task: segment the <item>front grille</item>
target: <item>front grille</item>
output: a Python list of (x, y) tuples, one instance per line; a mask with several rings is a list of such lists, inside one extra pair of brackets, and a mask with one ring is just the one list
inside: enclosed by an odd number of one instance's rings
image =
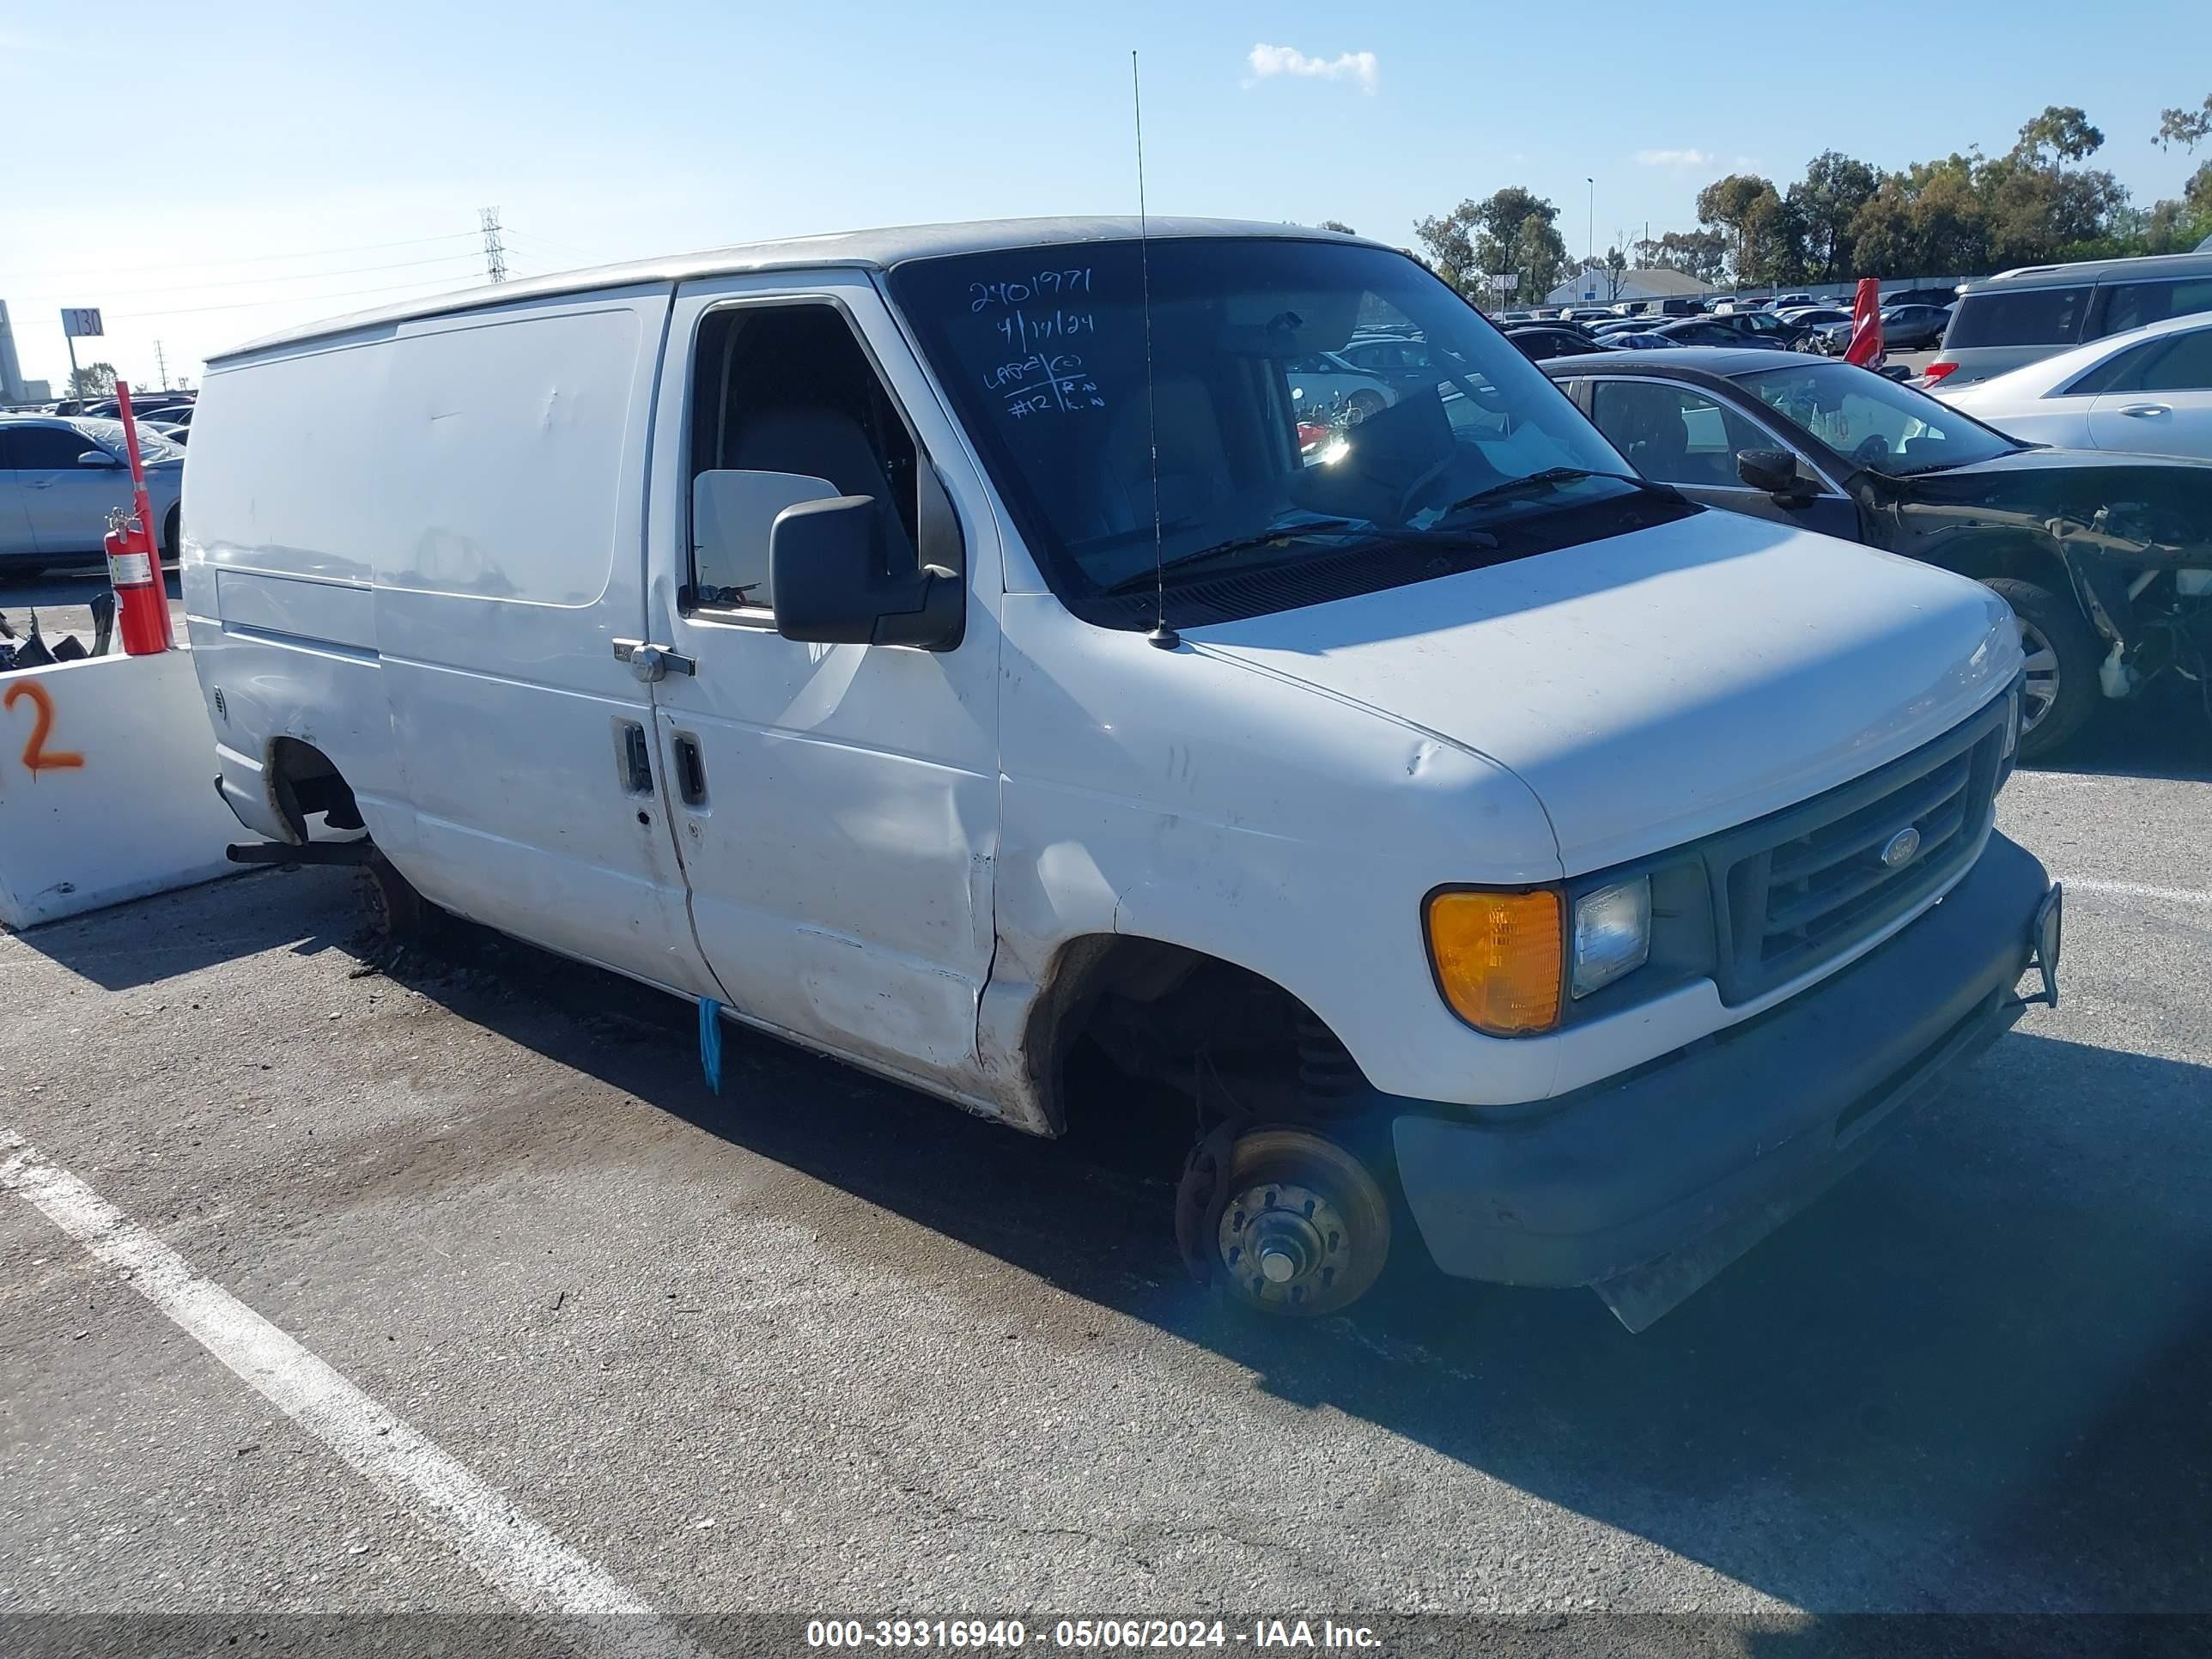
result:
[[(2008, 703), (2001, 698), (1961, 726), (1901, 759), (1820, 796), (1714, 838), (1702, 848), (1714, 896), (1718, 948), (1717, 976), (1725, 1003), (1748, 1001), (1850, 950), (1920, 902), (1966, 867), (1991, 821)], [(1907, 829), (1917, 834), (1919, 845), (1893, 867), (1881, 855)]]

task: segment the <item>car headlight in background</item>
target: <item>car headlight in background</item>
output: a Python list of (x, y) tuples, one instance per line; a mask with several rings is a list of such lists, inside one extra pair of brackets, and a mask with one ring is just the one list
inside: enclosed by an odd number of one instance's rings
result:
[(1577, 999), (1603, 988), (1644, 963), (1650, 955), (1651, 918), (1650, 882), (1647, 875), (1600, 888), (1580, 897), (1574, 904), (1571, 994)]

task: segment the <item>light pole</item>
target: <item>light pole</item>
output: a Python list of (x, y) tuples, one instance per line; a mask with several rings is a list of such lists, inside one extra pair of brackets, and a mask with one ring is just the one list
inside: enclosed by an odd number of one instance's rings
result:
[(1589, 186), (1589, 199), (1588, 238), (1586, 241), (1586, 265), (1594, 261), (1595, 189), (1595, 176), (1586, 176), (1586, 182)]

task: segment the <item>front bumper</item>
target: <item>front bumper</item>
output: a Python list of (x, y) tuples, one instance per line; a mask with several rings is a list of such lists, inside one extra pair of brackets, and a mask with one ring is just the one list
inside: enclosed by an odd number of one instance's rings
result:
[(2016, 1021), (2025, 1005), (2013, 992), (2022, 974), (2040, 960), (2052, 995), (2059, 935), (2054, 890), (2035, 857), (1994, 834), (1978, 860), (1942, 902), (1872, 952), (1766, 1013), (1613, 1080), (1521, 1109), (1446, 1108), (1405, 1100), (1389, 1101), (1400, 1181), (1425, 1246), (1446, 1273), (1520, 1285), (1595, 1287), (1632, 1330), (1647, 1326), (1869, 1156), (1929, 1086), (1970, 1060)]

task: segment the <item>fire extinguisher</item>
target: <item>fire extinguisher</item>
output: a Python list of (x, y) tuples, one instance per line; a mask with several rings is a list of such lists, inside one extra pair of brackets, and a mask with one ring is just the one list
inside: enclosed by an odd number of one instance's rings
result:
[(132, 656), (159, 653), (173, 647), (173, 641), (167, 594), (128, 387), (118, 380), (117, 395), (132, 479), (133, 501), (129, 515), (118, 508), (110, 513), (110, 528), (104, 540), (111, 580), (118, 601), (121, 640), (125, 653)]

